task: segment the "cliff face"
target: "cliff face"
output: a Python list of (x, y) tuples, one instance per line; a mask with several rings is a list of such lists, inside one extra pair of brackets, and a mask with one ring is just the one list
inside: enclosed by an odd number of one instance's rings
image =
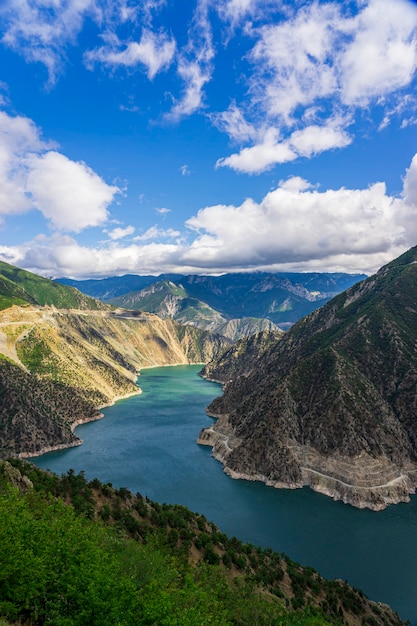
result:
[(96, 407), (110, 403), (119, 396), (138, 393), (139, 389), (135, 383), (138, 370), (143, 367), (181, 363), (199, 363), (209, 361), (228, 345), (227, 340), (193, 328), (184, 328), (170, 320), (164, 321), (153, 315), (124, 311), (117, 312), (105, 311), (70, 310), (13, 306), (0, 312), (0, 451), (3, 456), (11, 453), (31, 455), (47, 449), (79, 444), (80, 440), (71, 432), (74, 424), (100, 417)]
[[(298, 487), (309, 485), (316, 490), (359, 507), (381, 509), (391, 503), (406, 501), (416, 487), (417, 475), (417, 247), (380, 270), (376, 275), (351, 288), (296, 324), (280, 341), (276, 342), (247, 369), (240, 372), (235, 362), (231, 370), (211, 363), (207, 370), (210, 376), (227, 382), (232, 369), (244, 374), (226, 385), (223, 396), (215, 400), (208, 409), (209, 413), (220, 418), (214, 426), (202, 432), (199, 441), (213, 446), (214, 455), (224, 463), (226, 471), (233, 476), (257, 479), (278, 487)], [(238, 359), (244, 364), (246, 356), (244, 350)]]

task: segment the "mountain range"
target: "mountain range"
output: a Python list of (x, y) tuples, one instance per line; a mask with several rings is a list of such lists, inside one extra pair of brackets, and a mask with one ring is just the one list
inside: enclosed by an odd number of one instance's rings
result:
[(235, 341), (240, 338), (264, 330), (286, 329), (303, 316), (321, 306), (334, 296), (364, 278), (363, 274), (323, 273), (274, 273), (256, 272), (207, 276), (183, 275), (139, 276), (129, 275), (98, 280), (78, 281), (70, 279), (58, 279), (60, 283), (73, 286), (87, 294), (119, 307), (142, 310), (154, 313), (165, 319), (172, 318), (182, 324), (192, 325), (224, 335)]
[(272, 486), (296, 488), (307, 485), (316, 490), (357, 506), (379, 510), (392, 503), (408, 500), (417, 482), (417, 248), (413, 248), (374, 275), (350, 288), (295, 324), (283, 337), (277, 338), (265, 333), (255, 339), (241, 340), (203, 370), (203, 375), (224, 382), (224, 394), (209, 405), (208, 412), (218, 420), (200, 434), (199, 442), (213, 446), (213, 454), (223, 462), (226, 472), (232, 476), (260, 480)]

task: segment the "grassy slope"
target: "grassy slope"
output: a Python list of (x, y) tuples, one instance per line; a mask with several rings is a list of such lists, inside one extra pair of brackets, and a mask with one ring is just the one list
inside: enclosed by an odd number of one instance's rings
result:
[(42, 306), (47, 305), (52, 305), (58, 308), (63, 308), (100, 309), (108, 308), (92, 298), (86, 296), (73, 287), (69, 287), (41, 277), (22, 269), (0, 261), (0, 308), (6, 308), (14, 304), (37, 304)]

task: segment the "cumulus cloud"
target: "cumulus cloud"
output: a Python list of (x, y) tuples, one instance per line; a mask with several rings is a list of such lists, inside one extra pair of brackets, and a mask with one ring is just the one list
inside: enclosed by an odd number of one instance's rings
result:
[(34, 208), (38, 209), (55, 228), (78, 232), (89, 226), (96, 226), (104, 223), (108, 216), (107, 209), (119, 189), (104, 182), (101, 177), (83, 162), (75, 162), (51, 148), (53, 144), (42, 140), (40, 131), (30, 119), (20, 116), (11, 116), (0, 110), (0, 215), (26, 212)]
[(87, 62), (90, 67), (95, 62), (99, 62), (109, 66), (115, 66), (133, 67), (140, 64), (146, 66), (148, 78), (152, 80), (157, 73), (169, 67), (175, 54), (176, 45), (175, 41), (164, 33), (154, 33), (145, 29), (139, 42), (130, 41), (126, 44), (119, 41), (117, 37), (113, 37), (110, 45), (103, 46), (94, 50), (87, 52), (85, 56)]
[(212, 273), (248, 270), (283, 271), (343, 271), (372, 273), (416, 243), (417, 237), (417, 154), (405, 173), (402, 197), (393, 197), (389, 195), (383, 182), (377, 182), (364, 189), (331, 189), (320, 191), (308, 181), (298, 176), (282, 181), (259, 202), (249, 198), (239, 205), (217, 205), (204, 208), (186, 222), (187, 236), (173, 229), (161, 229), (155, 225), (126, 245), (119, 240), (102, 243), (99, 247), (89, 248), (81, 246), (72, 238), (58, 234), (48, 237), (40, 237), (22, 246), (0, 246), (0, 257), (7, 261), (47, 275), (102, 276), (128, 272), (143, 274), (167, 272), (188, 273)]
[(31, 204), (25, 193), (26, 189), (27, 170), (26, 159), (27, 155), (48, 148), (50, 144), (42, 140), (40, 131), (30, 119), (20, 116), (9, 116), (4, 111), (0, 111), (0, 216), (17, 213), (25, 212), (31, 208)]
[(405, 226), (401, 221), (403, 208), (401, 200), (387, 196), (384, 183), (377, 183), (364, 190), (337, 189), (324, 192), (301, 190), (299, 185), (284, 185), (267, 194), (259, 204), (248, 198), (241, 206), (214, 206), (202, 210), (187, 222), (188, 226), (200, 234), (188, 252), (187, 259), (190, 262), (197, 257), (209, 259), (211, 264), (219, 263), (220, 259), (226, 264), (233, 259), (235, 263), (262, 266), (278, 264), (307, 262), (313, 259), (327, 259), (342, 255), (367, 256), (405, 244)]
[(79, 232), (88, 227), (104, 224), (108, 217), (107, 208), (119, 190), (117, 187), (108, 185), (90, 168), (84, 162), (74, 162), (58, 152), (51, 151), (43, 155), (31, 157), (28, 162), (29, 170), (27, 181), (27, 191), (30, 195), (34, 205), (52, 224), (57, 229)]

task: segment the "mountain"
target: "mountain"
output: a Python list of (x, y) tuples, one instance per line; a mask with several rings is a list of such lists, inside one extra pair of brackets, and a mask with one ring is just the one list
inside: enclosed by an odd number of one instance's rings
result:
[(74, 288), (58, 284), (6, 264), (1, 264), (0, 301), (4, 304), (0, 314), (0, 457), (15, 454), (29, 456), (46, 450), (79, 444), (81, 440), (72, 433), (75, 424), (100, 417), (97, 407), (111, 403), (118, 397), (140, 392), (135, 382), (140, 367), (181, 363), (205, 363), (231, 344), (227, 339), (192, 327), (184, 327), (169, 319), (163, 320), (152, 314), (135, 311), (118, 310), (86, 296)]
[[(367, 276), (360, 274), (328, 273), (277, 273), (255, 272), (249, 273), (226, 274), (221, 276), (174, 275), (170, 274), (157, 276), (124, 276), (92, 281), (77, 281), (63, 278), (57, 281), (73, 285), (87, 294), (108, 302), (127, 294), (130, 301), (136, 302), (135, 308), (139, 308), (139, 296), (135, 299), (135, 292), (146, 288), (155, 283), (170, 283), (183, 290), (183, 297), (203, 303), (227, 320), (239, 318), (265, 318), (285, 329), (302, 317), (325, 303), (333, 297)], [(125, 300), (115, 300), (119, 305)], [(256, 330), (265, 330), (258, 326)]]
[(103, 301), (107, 301), (127, 293), (140, 290), (145, 287), (159, 280), (154, 276), (142, 276), (129, 274), (122, 276), (110, 277), (102, 279), (96, 279), (78, 280), (67, 278), (58, 278), (56, 282), (79, 289), (82, 292), (92, 297), (99, 299)]
[(207, 411), (218, 419), (213, 426), (201, 432), (199, 442), (213, 446), (213, 454), (223, 462), (226, 472), (233, 476), (261, 480), (270, 485), (295, 488), (307, 485), (316, 490), (357, 506), (379, 510), (391, 503), (407, 501), (416, 488), (417, 475), (417, 246), (384, 267), (375, 275), (352, 287), (297, 323), (278, 341), (250, 358), (250, 344), (241, 343), (228, 360), (226, 354), (205, 369), (202, 374), (226, 383), (223, 396), (213, 401)]
[(125, 294), (109, 301), (113, 305), (134, 310), (142, 310), (154, 313), (163, 319), (173, 319), (184, 325), (191, 325), (214, 333), (223, 335), (234, 341), (242, 337), (251, 335), (262, 330), (278, 330), (277, 326), (269, 320), (260, 318), (250, 318), (246, 317), (231, 319), (223, 315), (206, 303), (191, 296), (181, 283), (176, 283), (170, 280), (160, 280), (139, 291)]
[(25, 270), (0, 261), (0, 310), (7, 308), (13, 305), (22, 305), (27, 304), (44, 306), (47, 305), (62, 309), (62, 308), (85, 309), (95, 310), (108, 308), (99, 301), (88, 296), (73, 287), (68, 287), (51, 280), (43, 278)]

